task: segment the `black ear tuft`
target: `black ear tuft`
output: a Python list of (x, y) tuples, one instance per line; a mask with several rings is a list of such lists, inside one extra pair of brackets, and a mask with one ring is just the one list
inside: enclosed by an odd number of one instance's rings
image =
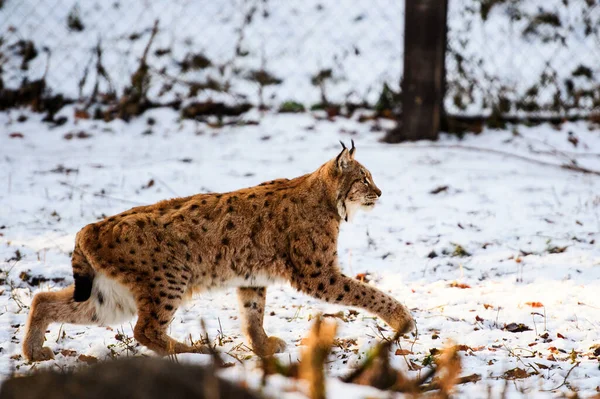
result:
[(350, 153), (350, 157), (353, 158), (356, 150), (355, 144), (352, 138), (351, 141), (352, 146), (349, 152)]
[(340, 140), (341, 141), (339, 141), (343, 149), (347, 149), (347, 148), (344, 143)]
[(340, 166), (339, 165), (340, 163), (340, 159), (342, 155), (346, 149), (344, 148), (338, 155), (336, 158), (336, 165)]

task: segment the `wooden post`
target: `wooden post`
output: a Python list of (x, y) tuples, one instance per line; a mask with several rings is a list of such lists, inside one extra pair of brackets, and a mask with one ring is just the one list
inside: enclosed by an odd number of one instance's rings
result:
[(405, 16), (404, 69), (402, 87), (402, 120), (400, 128), (391, 132), (386, 141), (392, 142), (409, 141), (426, 139), (431, 140), (437, 140), (443, 111), (443, 103), (445, 80), (445, 63), (447, 19), (447, 0), (406, 0)]

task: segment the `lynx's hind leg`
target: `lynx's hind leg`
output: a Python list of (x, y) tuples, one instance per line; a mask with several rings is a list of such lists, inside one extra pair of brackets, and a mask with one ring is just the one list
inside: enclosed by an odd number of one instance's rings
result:
[(178, 307), (182, 301), (182, 295), (165, 289), (150, 296), (142, 296), (137, 300), (138, 312), (138, 319), (134, 329), (134, 338), (141, 344), (147, 347), (162, 356), (180, 353), (210, 353), (206, 347), (194, 347), (178, 341), (172, 338), (167, 334), (167, 330)]
[(50, 348), (43, 346), (46, 330), (51, 323), (93, 324), (97, 322), (97, 318), (94, 305), (91, 301), (83, 302), (75, 302), (73, 297), (74, 291), (74, 284), (57, 292), (41, 292), (36, 294), (32, 302), (26, 327), (25, 337), (23, 343), (23, 355), (30, 361), (40, 361), (52, 359), (54, 357)]

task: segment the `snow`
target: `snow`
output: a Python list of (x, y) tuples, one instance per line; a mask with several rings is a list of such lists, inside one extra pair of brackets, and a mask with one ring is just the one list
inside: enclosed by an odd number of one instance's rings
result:
[[(444, 134), (438, 143), (424, 142), (388, 145), (379, 142), (385, 122), (358, 122), (358, 118), (327, 120), (316, 114), (284, 115), (252, 111), (241, 118), (259, 125), (237, 123), (219, 128), (181, 118), (171, 109), (155, 109), (129, 123), (73, 119), (74, 108), (67, 107), (61, 111), (70, 121), (55, 128), (41, 122), (41, 115), (15, 110), (0, 114), (0, 266), (3, 285), (0, 289), (0, 372), (4, 377), (17, 367), (19, 373), (41, 367), (70, 367), (78, 364), (77, 355), (83, 354), (103, 359), (151, 352), (122, 337), (132, 337), (132, 322), (110, 327), (51, 325), (46, 344), (56, 353), (56, 360), (35, 365), (18, 358), (28, 306), (34, 293), (66, 286), (72, 282), (69, 254), (77, 231), (88, 223), (139, 204), (148, 204), (166, 198), (204, 192), (235, 190), (279, 177), (292, 177), (312, 171), (339, 152), (338, 140), (356, 140), (357, 159), (371, 171), (384, 196), (371, 213), (361, 213), (341, 230), (339, 253), (344, 273), (351, 275), (368, 272), (373, 284), (407, 304), (418, 324), (418, 336), (401, 339), (401, 346), (414, 354), (392, 357), (392, 364), (414, 377), (419, 372), (406, 370), (409, 359), (420, 365), (432, 348), (441, 348), (449, 341), (473, 348), (462, 353), (463, 375), (479, 373), (483, 381), (458, 386), (461, 397), (486, 397), (488, 386), (497, 397), (505, 388), (504, 371), (517, 367), (540, 374), (508, 382), (508, 397), (553, 397), (557, 392), (544, 392), (562, 384), (575, 359), (578, 364), (558, 391), (566, 394), (570, 387), (585, 397), (594, 393), (600, 383), (599, 363), (591, 348), (600, 343), (600, 177), (537, 164), (505, 156), (456, 148), (455, 145), (499, 150), (558, 165), (575, 158), (580, 166), (600, 170), (600, 156), (593, 151), (600, 147), (600, 133), (583, 122), (494, 130), (458, 138)], [(341, 383), (333, 377), (346, 374), (382, 336), (393, 334), (383, 323), (360, 309), (357, 316), (350, 316), (346, 308), (329, 305), (294, 291), (285, 284), (267, 289), (266, 331), (287, 341), (288, 351), (277, 356), (283, 363), (299, 359), (299, 341), (309, 331), (309, 319), (320, 313), (344, 312), (348, 322), (339, 321), (338, 338), (358, 341), (348, 352), (336, 347), (327, 365), (331, 397), (387, 397), (385, 392)], [(201, 339), (200, 318), (225, 360), (236, 364), (221, 374), (259, 386), (260, 376), (255, 357), (247, 349), (239, 328), (235, 291), (204, 293), (178, 311), (169, 333), (180, 340)], [(285, 398), (301, 397), (302, 384), (275, 376), (269, 378), (266, 392), (286, 391)], [(51, 279), (38, 286), (28, 285), (21, 273)], [(523, 323), (531, 330), (513, 333), (502, 329), (509, 323)], [(207, 362), (206, 355), (180, 355), (180, 361)], [(457, 244), (472, 256), (452, 256)], [(449, 187), (435, 195), (429, 192), (441, 186)], [(27, 121), (17, 122), (18, 115), (26, 115)], [(78, 139), (79, 131), (92, 136)], [(577, 137), (576, 147), (567, 139)], [(17, 249), (23, 258), (15, 260)], [(542, 307), (527, 305), (539, 301)], [(438, 257), (427, 257), (434, 250)]]

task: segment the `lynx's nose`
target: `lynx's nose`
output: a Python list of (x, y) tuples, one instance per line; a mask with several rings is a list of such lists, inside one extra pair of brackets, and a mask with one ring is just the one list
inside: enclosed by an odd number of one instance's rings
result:
[(374, 186), (374, 190), (377, 196), (377, 197), (381, 197), (382, 193), (382, 192), (379, 188), (375, 187)]

